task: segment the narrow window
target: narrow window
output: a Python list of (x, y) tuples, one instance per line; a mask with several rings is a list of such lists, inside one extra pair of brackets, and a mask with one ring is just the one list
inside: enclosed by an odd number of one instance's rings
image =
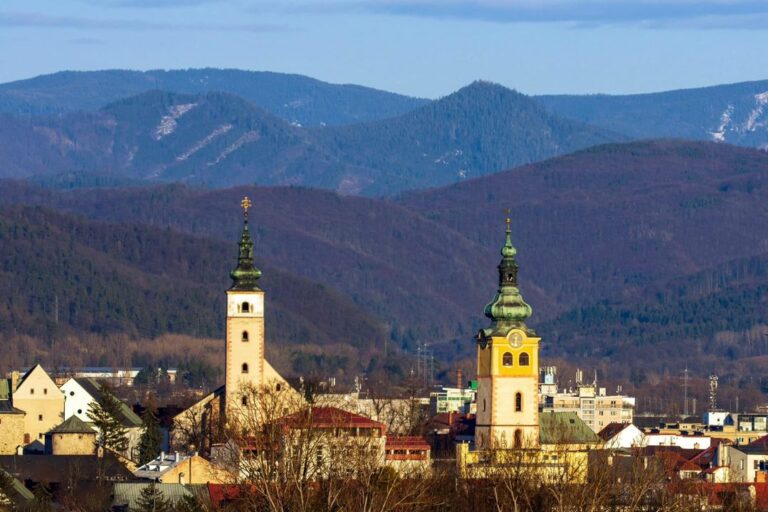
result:
[(245, 313), (249, 313), (250, 311), (250, 306), (248, 302), (243, 302), (241, 308), (241, 312)]
[(248, 404), (248, 398), (247, 396), (243, 396), (241, 402), (243, 406), (247, 406)]
[(528, 353), (521, 353), (519, 357), (519, 365), (522, 366), (528, 366), (529, 364), (529, 357)]
[(242, 366), (242, 373), (245, 374), (249, 373), (249, 368), (247, 363), (243, 363)]
[(47, 395), (47, 388), (44, 388), (43, 393), (45, 395)]
[(507, 352), (503, 354), (503, 366), (510, 367), (513, 365), (513, 357), (511, 353)]
[(43, 415), (41, 414), (39, 415), (38, 416), (38, 421), (43, 421)]
[(516, 429), (514, 433), (514, 448), (522, 448), (522, 433), (521, 429)]
[(242, 334), (242, 342), (248, 342), (249, 340), (249, 334), (247, 331), (243, 331)]
[(34, 388), (31, 388), (30, 390), (30, 394), (34, 395)]
[(483, 402), (483, 412), (487, 411), (486, 410), (486, 400), (484, 397)]
[(281, 391), (281, 384), (277, 384), (276, 387), (276, 391), (279, 391), (277, 392)]
[(515, 393), (515, 412), (521, 412), (522, 410), (522, 396), (520, 392)]

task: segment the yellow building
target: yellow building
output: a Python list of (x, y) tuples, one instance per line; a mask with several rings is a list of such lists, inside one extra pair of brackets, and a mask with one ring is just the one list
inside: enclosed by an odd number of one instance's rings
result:
[(477, 408), (474, 445), (460, 444), (457, 448), (457, 462), (460, 473), (469, 478), (483, 477), (503, 471), (535, 471), (542, 478), (564, 478), (570, 481), (582, 481), (586, 476), (588, 451), (600, 445), (601, 441), (576, 413), (539, 412), (539, 337), (525, 323), (532, 313), (532, 309), (523, 299), (518, 286), (517, 251), (511, 240), (510, 222), (507, 218), (506, 239), (501, 251), (502, 259), (498, 266), (499, 284), (495, 297), (485, 308), (485, 314), (491, 321), (490, 327), (480, 330), (477, 335)]
[[(29, 370), (22, 378), (12, 394), (13, 406), (25, 412), (25, 422), (23, 443), (30, 448), (44, 451), (44, 434), (61, 423), (64, 418), (64, 397), (56, 384), (39, 364)], [(28, 446), (33, 443), (32, 447)]]
[(235, 483), (236, 479), (233, 474), (215, 465), (197, 454), (191, 455), (183, 455), (179, 453), (168, 454), (162, 453), (157, 458), (136, 469), (133, 473), (135, 477), (166, 484), (202, 484), (213, 483), (218, 484)]

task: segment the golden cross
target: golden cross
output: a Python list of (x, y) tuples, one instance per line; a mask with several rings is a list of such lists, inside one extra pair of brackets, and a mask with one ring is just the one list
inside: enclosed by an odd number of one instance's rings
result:
[(510, 216), (511, 212), (511, 209), (505, 207), (504, 212), (506, 215), (506, 224), (509, 226), (511, 224), (511, 220)]
[(243, 200), (240, 202), (241, 206), (244, 211), (245, 214), (247, 215), (249, 209), (252, 205), (252, 203), (250, 199), (246, 196), (245, 196)]

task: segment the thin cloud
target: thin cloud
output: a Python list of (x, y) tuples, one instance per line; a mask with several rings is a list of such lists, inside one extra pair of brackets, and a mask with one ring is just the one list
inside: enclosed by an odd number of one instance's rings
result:
[(290, 31), (290, 27), (274, 24), (252, 23), (239, 23), (235, 24), (223, 23), (191, 24), (160, 22), (132, 19), (101, 19), (67, 16), (56, 16), (39, 13), (21, 12), (0, 12), (0, 26), (15, 28), (55, 28), (85, 30), (113, 30), (136, 31), (172, 31), (183, 30), (216, 31), (267, 32), (277, 32)]
[(458, 19), (505, 23), (566, 23), (576, 26), (630, 24), (648, 28), (684, 27), (695, 28), (737, 28), (768, 29), (767, 25), (761, 23), (768, 14), (768, 2), (751, 0), (544, 0), (537, 1), (527, 0), (329, 0), (265, 0), (255, 4), (255, 9), (264, 10), (321, 14), (345, 13), (360, 14), (378, 14), (445, 19)]

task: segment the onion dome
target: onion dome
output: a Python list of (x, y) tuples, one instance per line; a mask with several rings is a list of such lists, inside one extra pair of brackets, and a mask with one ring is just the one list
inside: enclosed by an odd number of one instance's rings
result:
[(494, 299), (485, 307), (484, 314), (492, 321), (490, 329), (485, 330), (487, 335), (506, 336), (509, 331), (514, 328), (521, 328), (527, 332), (531, 331), (525, 326), (525, 322), (532, 314), (532, 307), (525, 302), (518, 287), (518, 266), (515, 258), (517, 251), (512, 243), (510, 221), (508, 217), (507, 222), (505, 243), (501, 250), (502, 259), (498, 266), (499, 276), (499, 287)]

